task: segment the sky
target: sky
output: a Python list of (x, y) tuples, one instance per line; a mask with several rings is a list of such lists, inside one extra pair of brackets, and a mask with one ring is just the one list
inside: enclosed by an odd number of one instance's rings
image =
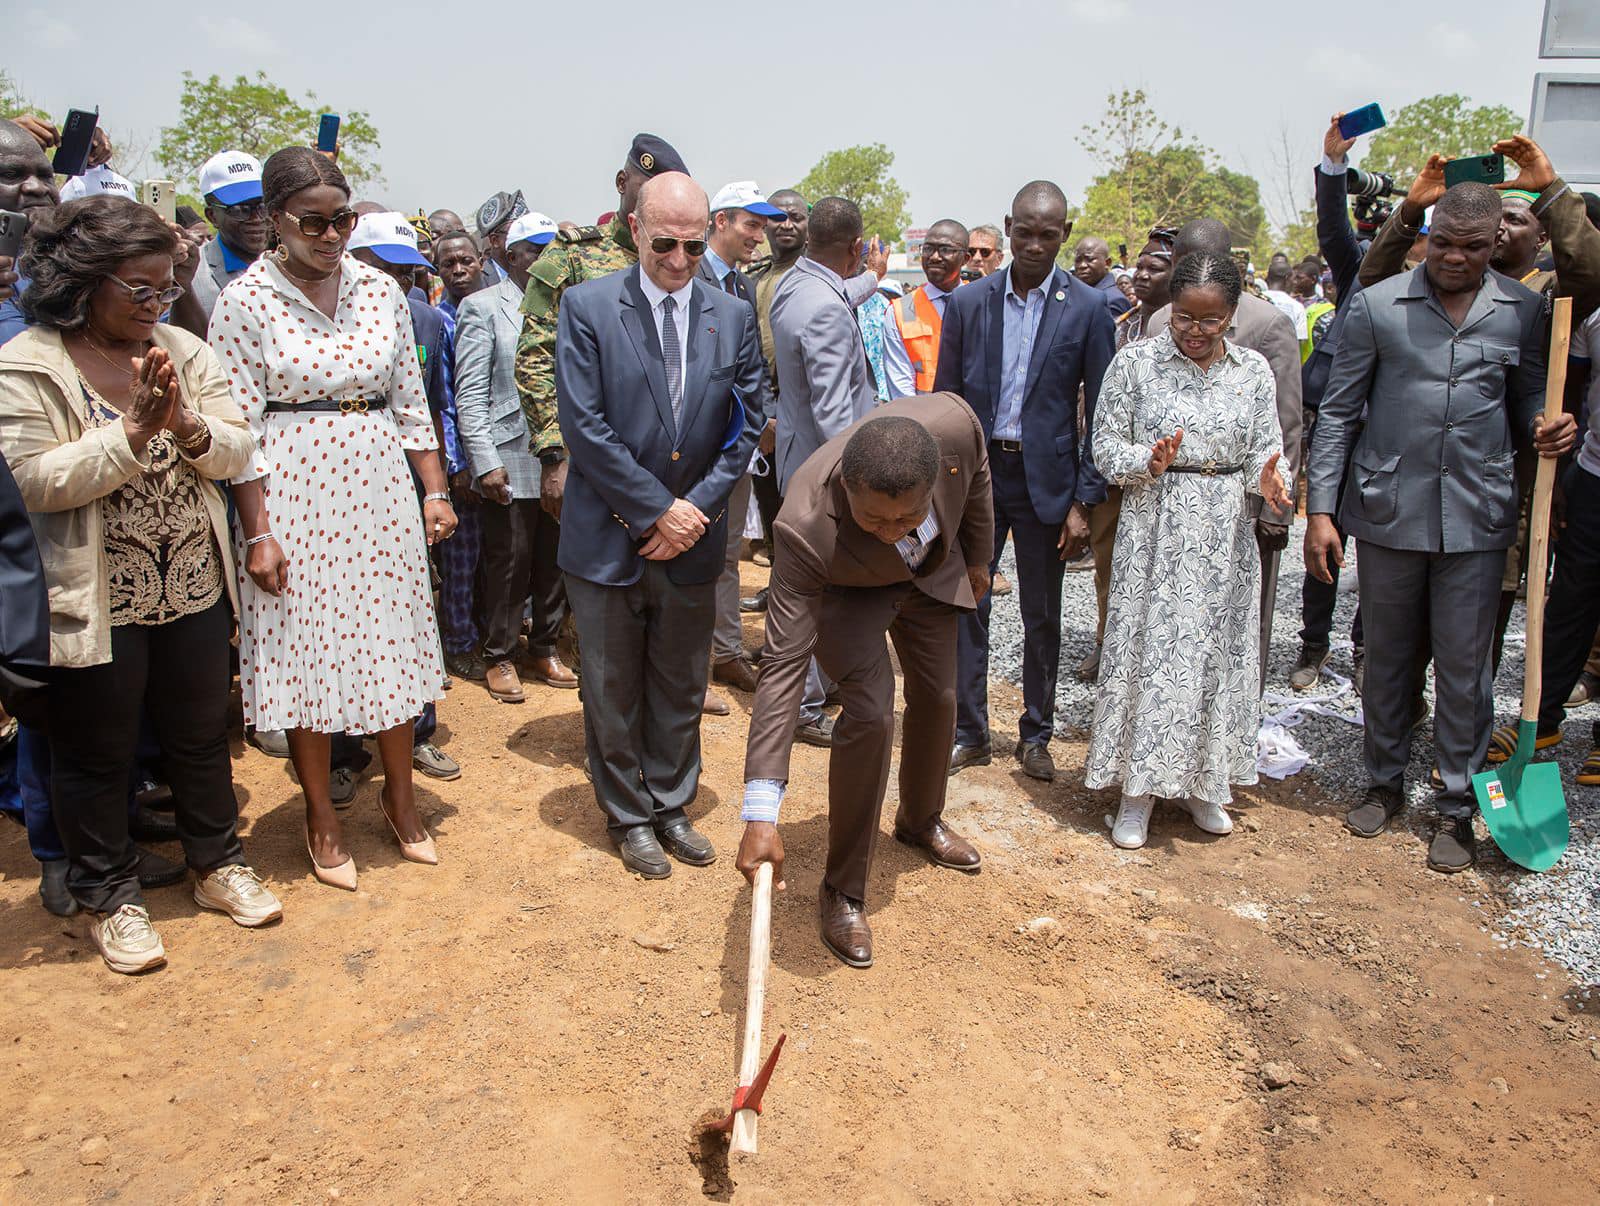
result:
[[(160, 128), (176, 120), (182, 71), (225, 76), (261, 71), (297, 96), (310, 89), (334, 111), (365, 110), (380, 132), (385, 185), (367, 192), (395, 209), (473, 208), (496, 190), (522, 188), (531, 206), (561, 220), (590, 221), (616, 201), (612, 181), (635, 132), (646, 129), (671, 141), (708, 192), (731, 180), (754, 179), (768, 192), (794, 183), (829, 149), (879, 141), (890, 147), (916, 226), (950, 215), (970, 224), (1001, 220), (1016, 189), (1031, 178), (1052, 178), (1077, 202), (1097, 170), (1076, 137), (1103, 113), (1108, 92), (1143, 87), (1158, 113), (1260, 180), (1271, 213), (1274, 146), (1286, 133), (1299, 158), (1304, 202), (1329, 114), (1376, 100), (1390, 113), (1419, 96), (1452, 91), (1528, 114), (1543, 6), (1532, 0), (1457, 0), (1450, 5), (1369, 8), (1235, 0), (1207, 6), (1158, 0), (926, 0), (897, 10), (826, 0), (775, 8), (617, 1), (608, 8), (538, 4), (373, 4), (137, 5), (84, 0), (70, 7), (13, 0), (1, 62), (38, 106), (59, 120), (69, 107), (101, 108), (102, 122), (127, 148), (154, 147)], [(1600, 63), (1565, 60), (1543, 69), (1600, 71)]]

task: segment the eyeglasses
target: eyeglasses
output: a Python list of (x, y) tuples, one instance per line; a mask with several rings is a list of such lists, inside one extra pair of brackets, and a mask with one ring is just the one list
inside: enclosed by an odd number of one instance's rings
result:
[(1175, 311), (1170, 315), (1170, 326), (1174, 331), (1188, 332), (1198, 329), (1204, 334), (1215, 335), (1225, 330), (1231, 322), (1231, 315), (1225, 318), (1209, 318), (1201, 319)]
[(924, 243), (922, 247), (923, 254), (944, 258), (951, 258), (965, 255), (965, 250), (953, 244), (931, 243)]
[(703, 239), (680, 239), (664, 236), (648, 236), (648, 242), (653, 253), (659, 256), (664, 256), (670, 254), (681, 245), (686, 255), (691, 258), (702, 257), (706, 250), (707, 242)]
[(346, 236), (351, 232), (359, 220), (359, 215), (353, 209), (345, 208), (335, 212), (331, 217), (319, 214), (296, 215), (283, 210), (282, 216), (297, 225), (302, 234), (310, 238), (320, 238), (331, 226), (340, 236)]
[(179, 299), (186, 292), (182, 286), (173, 285), (160, 290), (147, 285), (136, 286), (131, 285), (112, 274), (107, 273), (108, 278), (128, 291), (131, 304), (137, 307), (146, 305), (153, 301), (158, 301), (163, 305), (169, 305)]
[(241, 220), (248, 220), (260, 217), (265, 213), (265, 205), (263, 200), (254, 199), (231, 205), (218, 205), (219, 210), (231, 218)]

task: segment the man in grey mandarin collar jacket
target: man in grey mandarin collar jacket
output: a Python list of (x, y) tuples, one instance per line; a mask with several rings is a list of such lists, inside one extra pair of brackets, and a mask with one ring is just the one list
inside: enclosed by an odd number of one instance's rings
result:
[(1351, 474), (1338, 520), (1359, 545), (1361, 605), (1366, 628), (1365, 755), (1370, 784), (1364, 802), (1347, 814), (1346, 825), (1361, 837), (1378, 836), (1403, 805), (1417, 667), (1430, 649), (1435, 668), (1434, 746), (1444, 788), (1436, 800), (1442, 821), (1427, 856), (1433, 870), (1460, 871), (1473, 862), (1471, 774), (1482, 765), (1494, 717), (1490, 657), (1505, 551), (1515, 540), (1518, 508), (1513, 462), (1515, 446), (1532, 442), (1543, 456), (1558, 456), (1572, 445), (1576, 424), (1569, 415), (1543, 425), (1546, 323), (1540, 296), (1487, 268), (1501, 214), (1498, 193), (1484, 185), (1459, 185), (1436, 205), (1426, 264), (1367, 289), (1352, 299), (1319, 415), (1310, 456), (1306, 560), (1311, 573), (1328, 581), (1327, 557), (1343, 562), (1333, 518), (1348, 457)]

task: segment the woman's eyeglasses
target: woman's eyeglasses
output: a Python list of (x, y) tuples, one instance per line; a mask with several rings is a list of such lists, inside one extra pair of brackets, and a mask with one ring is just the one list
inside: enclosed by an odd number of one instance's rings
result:
[(128, 291), (130, 303), (135, 306), (144, 306), (156, 300), (165, 307), (176, 301), (186, 292), (183, 287), (174, 285), (158, 290), (151, 286), (145, 285), (137, 286), (131, 285), (112, 274), (107, 273), (108, 278)]
[(331, 226), (340, 236), (346, 236), (351, 232), (359, 220), (359, 216), (354, 210), (346, 208), (339, 210), (331, 216), (316, 214), (295, 215), (284, 210), (282, 216), (297, 225), (303, 235), (310, 238), (320, 238)]
[(1225, 330), (1231, 321), (1231, 315), (1224, 318), (1206, 318), (1202, 319), (1174, 311), (1170, 317), (1170, 325), (1173, 330), (1181, 332), (1189, 332), (1197, 329), (1207, 335), (1215, 335)]

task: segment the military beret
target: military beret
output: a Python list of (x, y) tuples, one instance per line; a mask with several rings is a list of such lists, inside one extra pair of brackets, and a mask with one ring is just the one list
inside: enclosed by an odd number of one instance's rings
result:
[(514, 193), (498, 192), (479, 207), (474, 218), (478, 236), (482, 239), (501, 226), (528, 212), (529, 208), (520, 190)]
[(628, 155), (628, 163), (649, 178), (665, 172), (677, 172), (688, 174), (688, 169), (674, 148), (664, 140), (652, 134), (640, 133), (634, 139)]

